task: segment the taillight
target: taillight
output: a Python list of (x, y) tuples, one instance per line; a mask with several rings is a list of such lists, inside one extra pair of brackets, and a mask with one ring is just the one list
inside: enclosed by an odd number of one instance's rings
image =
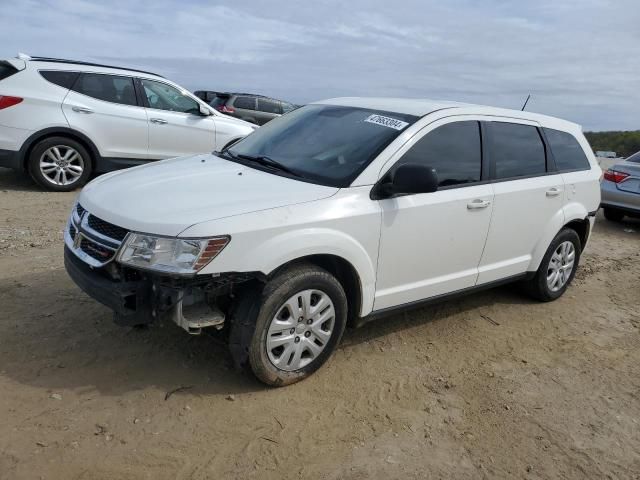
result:
[(235, 111), (234, 109), (225, 105), (223, 105), (220, 109), (221, 112), (224, 113), (234, 113)]
[(615, 183), (619, 183), (629, 176), (629, 174), (609, 169), (604, 174), (604, 179)]
[(24, 98), (9, 96), (4, 96), (0, 95), (0, 110), (6, 108), (16, 105), (22, 102)]

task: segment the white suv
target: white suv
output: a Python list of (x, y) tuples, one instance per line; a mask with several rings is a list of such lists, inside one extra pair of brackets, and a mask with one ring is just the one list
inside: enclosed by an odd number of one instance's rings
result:
[(19, 55), (16, 59), (0, 60), (0, 166), (29, 172), (37, 183), (50, 190), (69, 191), (84, 184), (93, 172), (100, 173), (156, 160), (219, 150), (258, 128), (252, 124), (221, 114), (181, 87), (153, 73), (87, 63)]
[(100, 177), (82, 189), (65, 232), (65, 265), (70, 276), (87, 293), (114, 310), (117, 323), (135, 326), (168, 317), (192, 334), (210, 325), (222, 331), (238, 366), (248, 364), (259, 379), (273, 386), (298, 381), (319, 368), (335, 349), (348, 322), (357, 325), (402, 309), (519, 279), (538, 300), (549, 301), (561, 296), (572, 280), (591, 230), (600, 200), (599, 182), (601, 171), (578, 125), (537, 114), (471, 105), (416, 100), (343, 98), (308, 105), (275, 120), (221, 153), (170, 160)]

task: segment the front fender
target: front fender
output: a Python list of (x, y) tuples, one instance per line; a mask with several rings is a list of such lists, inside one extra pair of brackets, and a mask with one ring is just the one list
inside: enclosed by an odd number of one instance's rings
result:
[[(261, 242), (258, 248), (246, 249), (242, 259), (232, 259), (236, 266), (242, 266), (248, 271), (259, 271), (267, 275), (272, 273), (281, 266), (298, 259), (313, 255), (332, 255), (342, 258), (353, 266), (359, 277), (361, 288), (362, 299), (361, 316), (366, 315), (372, 311), (375, 291), (375, 267), (370, 256), (364, 246), (351, 236), (343, 232), (326, 228), (310, 228), (280, 233)], [(232, 260), (221, 255), (220, 262), (215, 261), (199, 273), (203, 274), (212, 273), (223, 267), (222, 260)]]

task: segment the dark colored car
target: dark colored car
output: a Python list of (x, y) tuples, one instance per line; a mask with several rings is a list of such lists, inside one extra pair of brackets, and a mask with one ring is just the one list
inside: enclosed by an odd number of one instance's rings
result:
[(220, 112), (255, 124), (262, 125), (275, 118), (283, 114), (298, 108), (298, 105), (264, 96), (254, 94), (240, 93), (224, 93), (216, 92), (215, 97), (208, 101), (210, 105)]

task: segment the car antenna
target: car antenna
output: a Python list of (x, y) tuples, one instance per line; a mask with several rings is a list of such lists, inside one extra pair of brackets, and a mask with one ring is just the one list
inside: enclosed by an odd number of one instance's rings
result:
[(527, 98), (524, 103), (521, 109), (521, 111), (524, 111), (527, 104), (531, 96), (530, 93), (527, 97)]

